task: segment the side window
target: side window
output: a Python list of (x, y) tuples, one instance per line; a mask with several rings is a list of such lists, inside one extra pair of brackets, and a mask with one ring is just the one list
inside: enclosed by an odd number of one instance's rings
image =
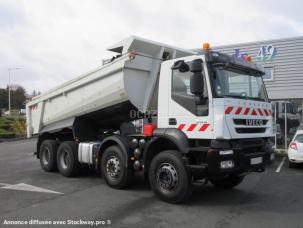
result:
[(207, 86), (206, 81), (204, 76), (204, 93), (203, 98), (198, 97), (194, 95), (190, 92), (190, 78), (193, 73), (189, 71), (187, 72), (181, 72), (178, 70), (172, 70), (172, 99), (177, 103), (195, 115), (200, 116), (207, 116), (208, 114), (208, 97)]
[(298, 134), (295, 139), (295, 141), (300, 142), (298, 143), (303, 143), (303, 134)]
[(190, 93), (190, 77), (192, 73), (190, 72), (186, 72), (182, 73), (177, 70), (174, 70), (173, 73), (172, 87), (172, 91), (173, 93), (177, 93), (186, 96), (193, 97), (194, 95)]

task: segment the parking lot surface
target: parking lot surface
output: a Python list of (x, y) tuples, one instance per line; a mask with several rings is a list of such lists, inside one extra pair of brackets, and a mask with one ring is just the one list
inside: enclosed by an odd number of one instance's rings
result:
[[(203, 227), (226, 228), (261, 227), (284, 228), (303, 227), (302, 217), (303, 213), (303, 168), (288, 169), (287, 159), (282, 163), (282, 158), (277, 158), (274, 164), (268, 167), (265, 173), (254, 173), (247, 176), (241, 185), (231, 190), (219, 190), (209, 184), (205, 186), (196, 186), (190, 201), (186, 204), (180, 205), (168, 204), (157, 199), (153, 194), (146, 183), (139, 177), (133, 186), (126, 190), (117, 190), (109, 188), (99, 174), (87, 171), (76, 178), (66, 178), (57, 173), (48, 173), (41, 170), (39, 162), (33, 154), (35, 150), (35, 139), (0, 144), (0, 227), (14, 227), (10, 225), (4, 225), (4, 221), (63, 221), (73, 223), (93, 221), (100, 221), (100, 227)], [(50, 227), (41, 224), (32, 227)], [(79, 225), (86, 228), (90, 225)], [(26, 227), (19, 224), (18, 227)], [(73, 227), (71, 224), (66, 227)]]

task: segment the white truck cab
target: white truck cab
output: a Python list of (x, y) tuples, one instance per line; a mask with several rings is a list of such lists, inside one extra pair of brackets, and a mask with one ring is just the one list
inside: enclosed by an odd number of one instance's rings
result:
[[(259, 138), (273, 136), (272, 121), (272, 109), (268, 99), (262, 79), (262, 69), (245, 69), (249, 64), (254, 67), (254, 63), (246, 63), (240, 60), (237, 60), (230, 56), (215, 52), (208, 51), (201, 54), (167, 61), (162, 63), (159, 84), (158, 111), (158, 127), (163, 128), (167, 128), (176, 127), (184, 132), (188, 138), (215, 139), (222, 139)], [(198, 94), (193, 94), (190, 90), (191, 78), (193, 74), (189, 69), (184, 72), (177, 68), (173, 69), (175, 64), (181, 61), (190, 66), (195, 60), (201, 62), (202, 72), (197, 74), (200, 79), (201, 89)], [(237, 61), (239, 65), (233, 65), (228, 61)], [(220, 62), (220, 57), (226, 59)], [(209, 59), (214, 57), (215, 55), (215, 60)]]
[[(209, 181), (217, 187), (226, 189), (237, 186), (249, 172), (262, 172), (265, 168), (265, 161), (271, 151), (269, 140), (273, 135), (271, 105), (268, 99), (262, 79), (264, 73), (260, 67), (249, 61), (240, 60), (228, 55), (213, 51), (208, 48), (198, 53), (132, 36), (107, 49), (118, 54), (101, 67), (34, 98), (27, 106), (28, 137), (38, 136), (37, 156), (43, 169), (49, 171), (59, 170), (61, 174), (67, 177), (77, 175), (81, 166), (85, 167), (89, 166), (100, 170), (107, 184), (114, 188), (123, 188), (130, 184), (135, 172), (141, 172), (149, 181), (152, 189), (159, 198), (172, 203), (183, 202), (189, 195), (193, 183), (202, 180)], [(142, 131), (138, 131), (132, 122), (139, 119), (143, 119)]]

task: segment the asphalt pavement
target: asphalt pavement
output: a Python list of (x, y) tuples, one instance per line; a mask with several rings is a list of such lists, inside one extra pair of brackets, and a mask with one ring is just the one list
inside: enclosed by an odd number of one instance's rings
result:
[[(268, 167), (265, 173), (253, 173), (247, 176), (241, 185), (231, 190), (218, 190), (210, 184), (196, 187), (190, 201), (183, 205), (175, 205), (162, 202), (155, 197), (149, 187), (141, 178), (137, 177), (135, 185), (126, 190), (117, 190), (109, 188), (99, 174), (91, 171), (85, 171), (79, 176), (75, 178), (66, 178), (57, 173), (48, 173), (41, 170), (39, 162), (34, 156), (35, 146), (35, 140), (25, 140), (5, 143), (0, 143), (0, 227), (54, 227), (54, 225), (42, 225), (42, 223), (61, 223), (68, 227), (84, 227), (95, 226), (99, 223), (97, 227), (201, 227), (228, 228), (248, 228), (252, 227), (265, 228), (287, 228), (303, 227), (303, 168), (289, 169), (286, 159), (277, 158), (273, 165)], [(31, 225), (8, 225), (14, 223), (31, 223)]]

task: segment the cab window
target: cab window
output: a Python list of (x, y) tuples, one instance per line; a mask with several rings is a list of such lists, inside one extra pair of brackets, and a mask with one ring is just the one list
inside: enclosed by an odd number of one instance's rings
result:
[(193, 73), (189, 71), (187, 72), (180, 72), (180, 71), (176, 69), (177, 70), (172, 70), (172, 99), (177, 103), (192, 113), (198, 116), (207, 116), (208, 114), (208, 95), (205, 77), (203, 77), (204, 79), (204, 92), (203, 97), (199, 97), (194, 95), (190, 92), (190, 78)]

